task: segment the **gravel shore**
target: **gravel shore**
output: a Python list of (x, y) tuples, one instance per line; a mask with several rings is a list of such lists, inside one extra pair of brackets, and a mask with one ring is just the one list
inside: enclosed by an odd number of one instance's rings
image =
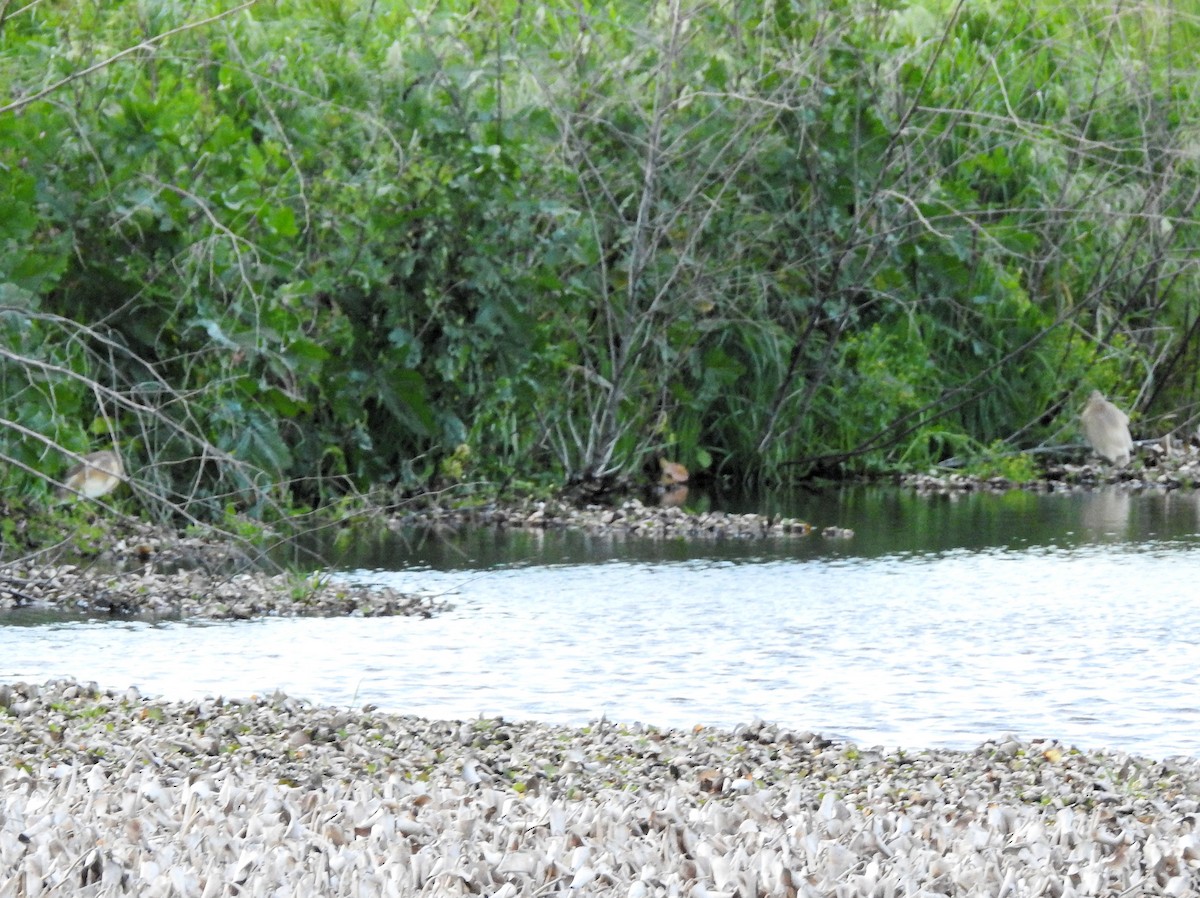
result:
[(445, 606), (437, 597), (401, 593), (387, 588), (353, 586), (324, 578), (259, 572), (224, 574), (195, 569), (161, 573), (150, 564), (133, 570), (114, 570), (108, 567), (67, 565), (33, 565), (21, 563), (0, 567), (0, 612), (22, 608), (53, 609), (92, 615), (203, 619), (247, 619), (266, 616), (430, 616)]
[(618, 539), (627, 537), (707, 540), (722, 539), (800, 538), (812, 535), (840, 538), (851, 536), (850, 532), (831, 526), (817, 532), (810, 523), (797, 519), (774, 515), (712, 511), (693, 513), (676, 506), (647, 504), (632, 497), (615, 506), (597, 505), (576, 506), (560, 500), (529, 501), (506, 506), (490, 505), (451, 509), (441, 508), (422, 509), (395, 516), (389, 524), (395, 529), (410, 527), (436, 527), (440, 528), (485, 527), (504, 529), (570, 529), (592, 534), (603, 534)]
[(601, 721), (580, 729), (499, 720), (441, 721), (309, 705), (283, 696), (170, 702), (68, 681), (0, 686), (0, 896), (436, 895), (831, 896), (1050, 896), (1195, 895), (1200, 887), (1200, 761), (1077, 751), (1055, 743), (1001, 739), (968, 752), (872, 750), (757, 723), (734, 730), (664, 731)]

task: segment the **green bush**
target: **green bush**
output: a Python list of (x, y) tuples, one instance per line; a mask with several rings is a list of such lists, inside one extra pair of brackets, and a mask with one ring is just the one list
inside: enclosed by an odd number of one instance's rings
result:
[(1198, 280), (1192, 259), (1197, 91), (1186, 39), (1198, 27), (1182, 13), (1141, 5), (982, 3), (951, 11), (937, 3), (710, 4), (645, 8), (635, 4), (346, 4), (333, 0), (232, 9), (213, 3), (32, 4), (0, 24), (0, 305), (3, 354), (0, 441), (5, 483), (36, 495), (67, 460), (114, 428), (154, 497), (189, 515), (220, 520), (229, 506), (262, 515), (380, 485), (403, 491), (462, 480), (611, 481), (639, 473), (663, 452), (697, 470), (752, 480), (917, 467), (998, 444), (1019, 448), (1063, 439), (1079, 397), (1094, 385), (1143, 400), (1147, 417), (1193, 401)]

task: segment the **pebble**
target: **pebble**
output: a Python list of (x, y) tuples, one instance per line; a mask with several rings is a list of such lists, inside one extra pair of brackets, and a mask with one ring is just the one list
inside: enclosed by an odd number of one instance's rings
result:
[(174, 702), (64, 680), (0, 685), (0, 896), (418, 895), (843, 896), (1050, 896), (1193, 895), (1200, 889), (1200, 759), (1157, 760), (1113, 752), (1082, 752), (1055, 742), (1003, 737), (970, 751), (865, 749), (757, 721), (733, 730), (666, 730), (602, 720), (580, 729), (492, 718), (452, 722), (310, 705), (284, 695)]

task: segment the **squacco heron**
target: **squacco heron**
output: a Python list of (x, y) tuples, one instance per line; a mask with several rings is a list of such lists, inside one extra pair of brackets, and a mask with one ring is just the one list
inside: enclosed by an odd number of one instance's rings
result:
[(58, 492), (60, 498), (76, 495), (91, 499), (103, 496), (114, 490), (124, 480), (124, 470), (120, 456), (113, 450), (103, 450), (83, 456), (83, 461), (70, 470)]
[(667, 486), (676, 485), (686, 483), (689, 479), (689, 472), (685, 466), (677, 462), (670, 461), (660, 456), (658, 460), (660, 468), (660, 485)]
[(1128, 424), (1129, 420), (1126, 414), (1106, 399), (1100, 391), (1094, 389), (1079, 417), (1086, 437), (1093, 450), (1105, 460), (1119, 467), (1126, 465), (1130, 460), (1133, 449), (1133, 444)]

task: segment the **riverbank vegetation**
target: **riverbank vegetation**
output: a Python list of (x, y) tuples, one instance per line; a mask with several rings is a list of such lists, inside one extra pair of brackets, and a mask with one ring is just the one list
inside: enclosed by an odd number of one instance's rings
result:
[(44, 499), (79, 454), (120, 443), (140, 510), (161, 520), (220, 521), (232, 513), (279, 517), (381, 488), (384, 498), (471, 481), (522, 488), (613, 483), (651, 471), (659, 455), (683, 461), (696, 475), (751, 482), (898, 471), (1076, 441), (1076, 412), (1093, 387), (1134, 413), (1136, 436), (1195, 430), (1200, 322), (1196, 221), (1200, 88), (1194, 56), (1200, 17), (1156, 3), (891, 2), (490, 2), (92, 2), (50, 1), (0, 9), (0, 480), (7, 496)]

